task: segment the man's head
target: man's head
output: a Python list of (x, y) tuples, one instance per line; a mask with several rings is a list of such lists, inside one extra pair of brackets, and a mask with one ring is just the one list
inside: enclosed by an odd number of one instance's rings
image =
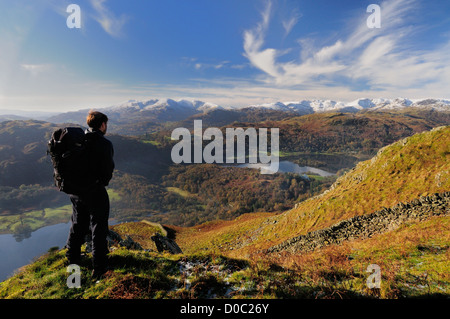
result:
[(99, 130), (104, 133), (106, 133), (107, 127), (108, 117), (104, 114), (100, 112), (96, 111), (90, 111), (87, 117), (86, 121), (88, 126), (93, 129), (95, 130)]

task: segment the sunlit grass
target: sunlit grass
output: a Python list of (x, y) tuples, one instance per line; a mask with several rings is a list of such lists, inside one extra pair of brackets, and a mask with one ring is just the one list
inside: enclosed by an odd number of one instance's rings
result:
[(29, 226), (29, 230), (32, 231), (36, 230), (42, 227), (59, 223), (64, 223), (68, 222), (72, 213), (72, 205), (65, 205), (60, 207), (52, 208), (48, 208), (26, 212), (20, 214), (8, 216), (0, 216), (0, 233), (14, 233), (18, 226), (23, 225)]
[(196, 195), (177, 187), (166, 187), (166, 190), (173, 193), (177, 194), (185, 198), (187, 197), (194, 196)]

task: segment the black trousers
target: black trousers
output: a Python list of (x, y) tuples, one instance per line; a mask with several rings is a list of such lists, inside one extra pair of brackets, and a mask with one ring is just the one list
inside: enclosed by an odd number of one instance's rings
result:
[(108, 226), (108, 222), (110, 206), (108, 194), (104, 186), (97, 185), (94, 190), (85, 195), (70, 195), (73, 208), (73, 212), (71, 218), (72, 222), (66, 246), (67, 250), (66, 254), (70, 263), (77, 264), (80, 260), (81, 247), (85, 240), (85, 237), (88, 233), (90, 227), (92, 236), (92, 243), (93, 265), (94, 269), (103, 270), (107, 265), (107, 256), (108, 252), (107, 237), (109, 231)]

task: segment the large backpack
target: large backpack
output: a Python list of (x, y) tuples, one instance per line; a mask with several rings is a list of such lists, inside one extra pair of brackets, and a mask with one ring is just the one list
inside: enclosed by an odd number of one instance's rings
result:
[(78, 127), (65, 127), (54, 131), (51, 138), (48, 143), (47, 154), (51, 156), (53, 167), (53, 176), (55, 185), (59, 190), (68, 194), (80, 195), (87, 187), (88, 167), (89, 162), (86, 136), (82, 128)]

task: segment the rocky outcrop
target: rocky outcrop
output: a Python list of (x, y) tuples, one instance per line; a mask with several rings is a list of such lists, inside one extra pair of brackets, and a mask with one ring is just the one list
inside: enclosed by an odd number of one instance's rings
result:
[[(127, 234), (124, 239), (116, 232), (110, 229), (107, 238), (109, 248), (117, 246), (132, 250), (145, 250), (139, 243), (135, 241)], [(151, 237), (154, 242), (158, 252), (162, 252), (166, 251), (172, 254), (180, 254), (183, 252), (174, 240), (160, 234), (156, 233), (157, 234)], [(85, 237), (86, 247), (86, 252), (92, 252), (92, 237), (90, 233)], [(166, 234), (168, 232), (164, 230)]]
[(180, 254), (183, 252), (182, 251), (175, 241), (165, 236), (163, 236), (158, 233), (150, 238), (154, 241), (157, 248), (158, 252), (162, 252), (167, 251), (171, 253), (172, 254)]
[[(107, 236), (108, 247), (110, 248), (113, 246), (118, 246), (133, 250), (143, 250), (142, 246), (137, 242), (133, 240), (130, 236), (127, 235), (124, 240), (117, 232), (116, 232), (110, 229), (109, 228), (109, 232)], [(86, 247), (86, 252), (92, 252), (92, 237), (90, 233), (85, 237)]]
[(296, 253), (311, 251), (321, 247), (333, 244), (338, 244), (344, 241), (359, 238), (368, 238), (374, 235), (393, 230), (406, 222), (414, 222), (424, 220), (433, 216), (450, 215), (450, 192), (445, 192), (436, 194), (429, 196), (424, 196), (407, 203), (400, 203), (390, 208), (385, 208), (370, 214), (358, 216), (345, 220), (339, 222), (327, 228), (311, 232), (288, 240), (278, 245), (269, 248), (266, 252), (271, 253), (285, 251)]

